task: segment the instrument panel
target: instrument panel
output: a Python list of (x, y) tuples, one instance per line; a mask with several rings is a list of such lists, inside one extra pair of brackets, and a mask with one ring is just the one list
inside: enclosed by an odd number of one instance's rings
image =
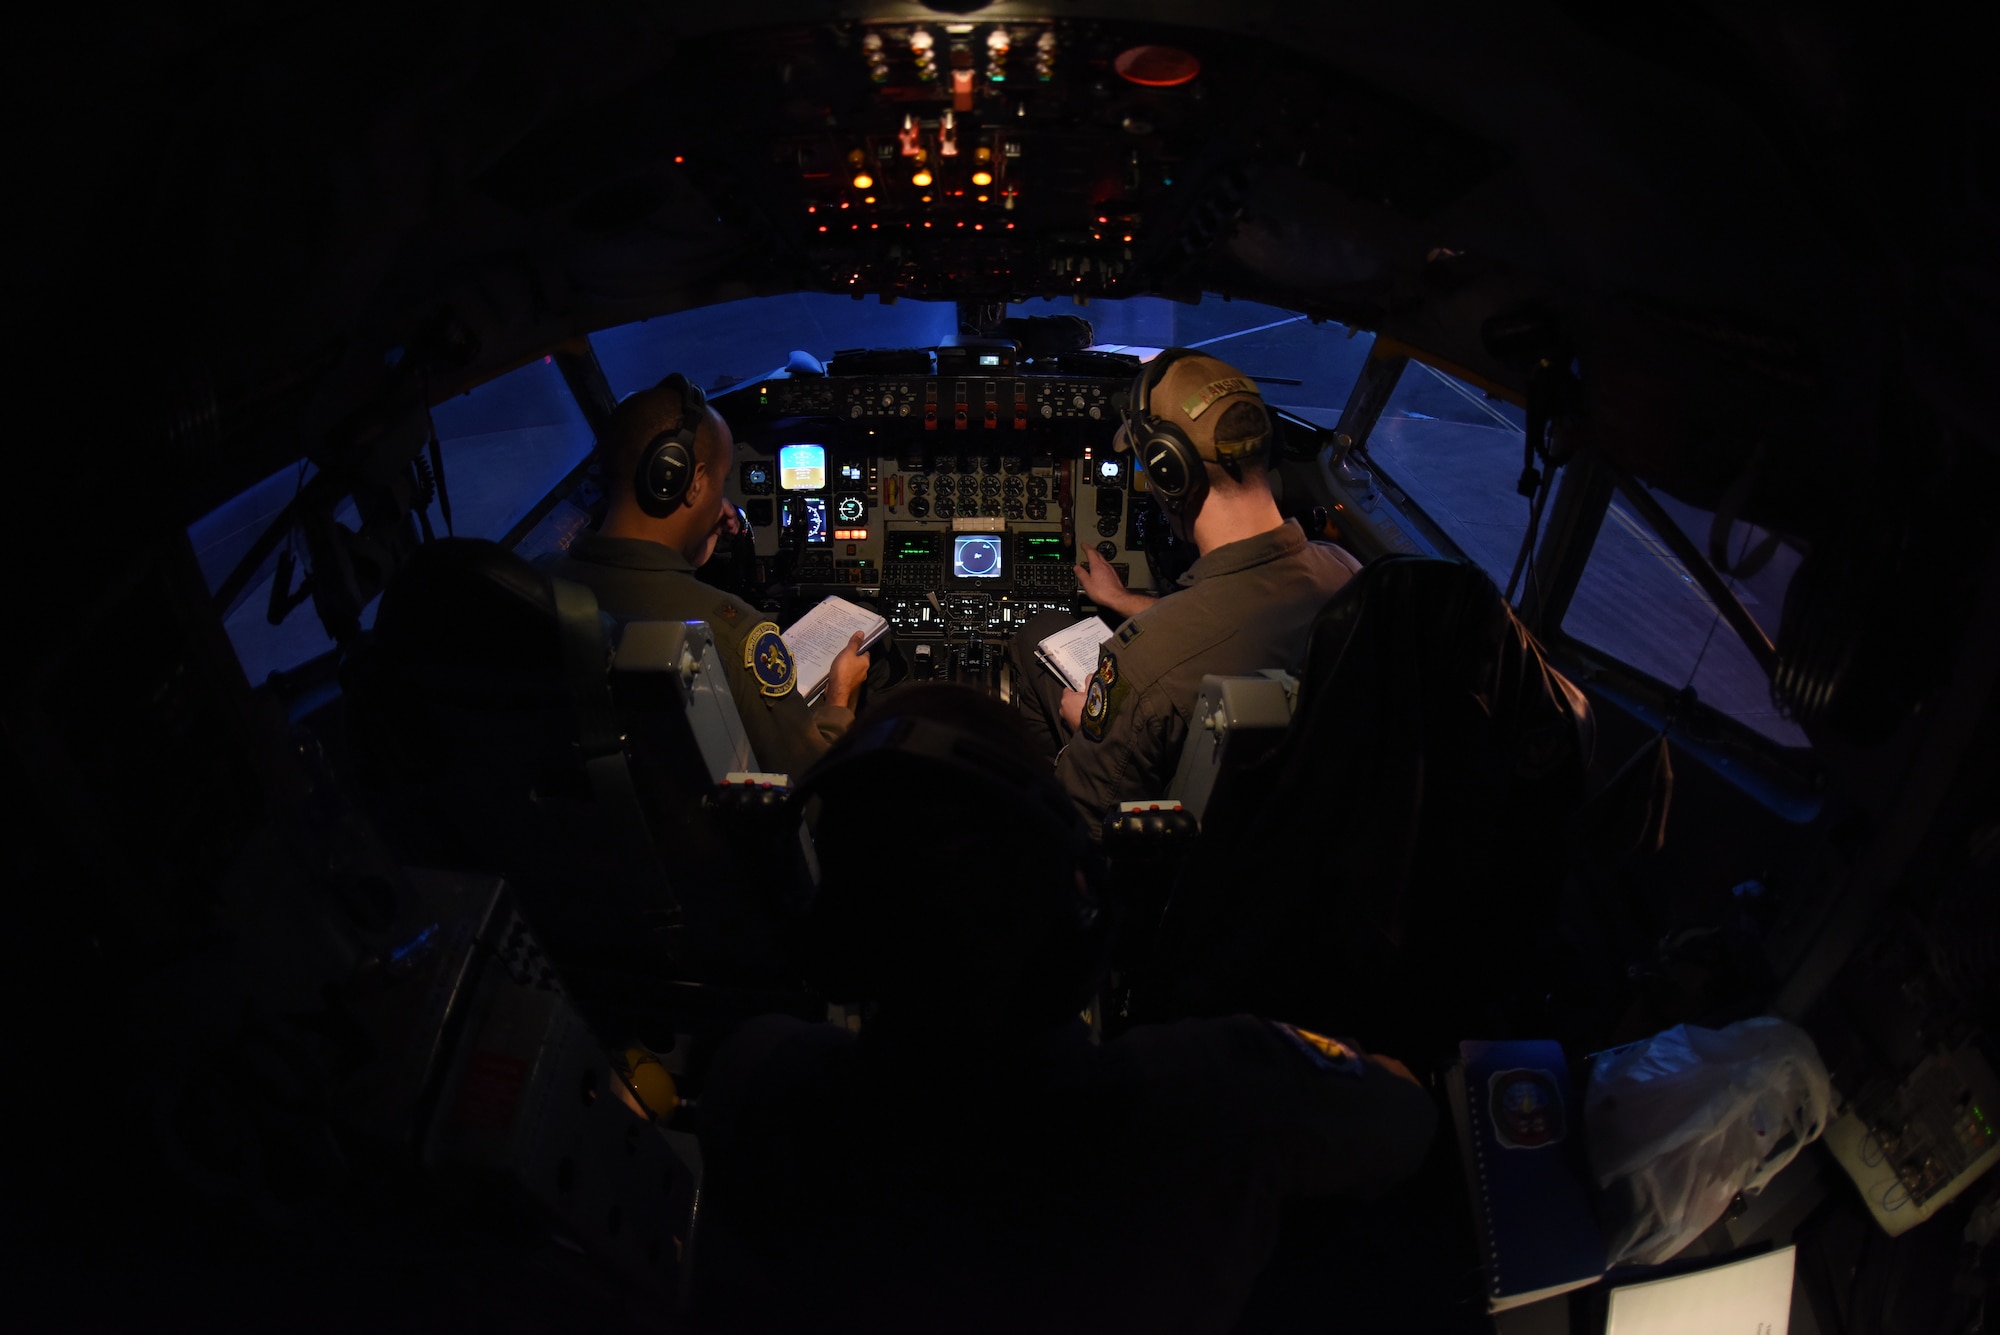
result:
[(1133, 480), (1124, 462), (1107, 452), (1130, 368), (1099, 353), (1078, 367), (1021, 373), (1010, 346), (837, 354), (829, 376), (774, 377), (741, 386), (714, 401), (737, 430), (738, 458), (729, 493), (752, 521), (757, 555), (772, 583), (796, 587), (801, 601), (834, 591), (875, 600), (901, 636), (1003, 638), (1038, 610), (1077, 611), (1081, 594), (1071, 567), (1080, 548), (1113, 563), (1135, 587), (1150, 587), (1143, 556), (1130, 552)]
[(1039, 375), (943, 376), (932, 374), (899, 374), (774, 379), (757, 383), (746, 397), (749, 417), (766, 420), (794, 417), (826, 417), (866, 429), (900, 428), (927, 433), (1026, 433), (1035, 427), (1074, 428), (1061, 434), (1065, 440), (1082, 440), (1091, 427), (1116, 425), (1116, 398), (1131, 382), (1126, 376)]

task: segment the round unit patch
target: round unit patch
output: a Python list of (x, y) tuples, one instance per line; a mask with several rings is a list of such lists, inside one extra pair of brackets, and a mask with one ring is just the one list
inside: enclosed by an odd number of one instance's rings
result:
[(757, 681), (764, 696), (779, 697), (790, 693), (796, 686), (795, 662), (775, 623), (765, 622), (752, 628), (745, 637), (745, 664)]
[(1081, 731), (1093, 740), (1101, 740), (1108, 710), (1109, 690), (1101, 675), (1093, 675), (1088, 684), (1081, 712)]

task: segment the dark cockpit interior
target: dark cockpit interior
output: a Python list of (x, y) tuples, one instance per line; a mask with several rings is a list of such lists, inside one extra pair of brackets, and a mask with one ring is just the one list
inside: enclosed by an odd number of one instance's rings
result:
[[(1105, 0), (834, 0), (815, 4), (46, 15), (14, 50), (11, 564), (4, 749), (14, 954), (3, 1266), (19, 1329), (868, 1329), (868, 1275), (977, 1217), (929, 1279), (895, 1280), (909, 1329), (1156, 1328), (1189, 1276), (1242, 1274), (1181, 1310), (1188, 1327), (1602, 1331), (1626, 1285), (1787, 1256), (1777, 1325), (1810, 1335), (1980, 1331), (2000, 1307), (2000, 808), (2000, 568), (1992, 83), (1962, 40), (1903, 15), (1855, 19), (1803, 6), (1226, 5)], [(1395, 1183), (1269, 1204), (1268, 1228), (1181, 1201), (1194, 1233), (1114, 1214), (1037, 1289), (1034, 1190), (982, 1217), (1002, 1155), (883, 1234), (896, 1145), (1012, 1141), (1056, 1177), (1216, 1161), (1089, 1114), (1060, 1136), (1035, 1109), (1083, 1107), (935, 1056), (973, 1033), (1020, 1068), (1143, 1071), (1159, 1032), (1258, 1015), (1328, 1078), (1413, 1084), (1439, 1119)], [(1625, 1045), (1778, 1022), (1814, 1055), (1826, 1116), (1763, 1150), (1671, 1250), (1548, 1285), (1505, 1284), (1464, 1081), (1478, 1043), (1545, 1041), (1574, 1079), (1566, 1161), (1578, 1176)], [(1218, 567), (1168, 471), (1120, 434), (1176, 359), (1201, 353), (1269, 411), (1254, 474), (1280, 523), (1352, 559), (1283, 660), (1220, 672), (1158, 707), (1171, 743), (1154, 787), (1073, 819), (986, 736), (994, 704), (1031, 715), (1051, 627), (1087, 624), (1106, 652), (1066, 686), (1078, 748), (1141, 700), (1131, 675)], [(1086, 903), (1082, 1058), (1002, 1043), (1018, 982), (929, 907), (1053, 847)], [(675, 372), (679, 408), (643, 456), (720, 517), (684, 571), (694, 610), (637, 616), (574, 581), (575, 558), (619, 528), (635, 483), (606, 464), (641, 401)], [(901, 1091), (882, 1119), (845, 1107), (760, 1142), (744, 1052), (806, 1050), (865, 1054), (799, 1089)], [(814, 1230), (795, 1272), (750, 1267), (753, 1184)], [(849, 689), (803, 637), (823, 606), (880, 626)], [(782, 764), (757, 719), (783, 705), (824, 732)], [(843, 898), (857, 856), (900, 908), (871, 918)], [(1614, 1236), (1631, 1204), (1597, 1181), (1591, 1235)], [(839, 1158), (840, 1172), (779, 1172), (779, 1151)], [(959, 1291), (985, 1264), (1014, 1298)]]

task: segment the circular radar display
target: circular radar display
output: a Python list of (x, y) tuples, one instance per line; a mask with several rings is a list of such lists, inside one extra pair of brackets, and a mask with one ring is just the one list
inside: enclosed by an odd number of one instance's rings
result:
[(997, 578), (1001, 570), (1001, 539), (990, 537), (960, 536), (955, 539), (954, 561), (955, 573), (959, 578)]

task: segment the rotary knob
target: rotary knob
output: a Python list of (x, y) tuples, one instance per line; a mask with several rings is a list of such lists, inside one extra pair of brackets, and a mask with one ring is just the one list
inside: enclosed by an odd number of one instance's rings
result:
[(1073, 407), (1080, 409), (1085, 407), (1086, 401), (1083, 395), (1079, 394), (1073, 398)]
[(1088, 409), (1088, 416), (1094, 420), (1101, 419), (1102, 415), (1102, 410), (1099, 405), (1093, 404)]
[(850, 416), (857, 419), (863, 416), (865, 410), (863, 403), (857, 402), (850, 407)]
[(1045, 401), (1040, 406), (1040, 413), (1045, 419), (1054, 417), (1054, 409), (1053, 404)]

